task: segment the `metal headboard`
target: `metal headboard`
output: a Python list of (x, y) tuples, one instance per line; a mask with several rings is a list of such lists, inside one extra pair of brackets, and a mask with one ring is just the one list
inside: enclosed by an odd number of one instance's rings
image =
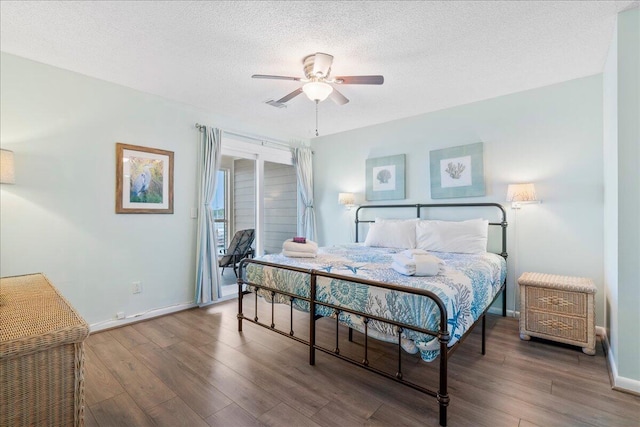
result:
[(502, 244), (500, 255), (506, 259), (508, 255), (507, 252), (506, 232), (507, 228), (506, 212), (502, 205), (495, 203), (447, 203), (445, 204), (405, 204), (383, 205), (364, 205), (357, 208), (355, 216), (355, 241), (359, 242), (359, 225), (362, 223), (372, 223), (376, 221), (372, 220), (359, 220), (360, 210), (373, 209), (404, 208), (416, 208), (416, 218), (421, 218), (421, 210), (424, 208), (461, 208), (484, 207), (494, 207), (500, 210), (501, 218), (501, 222), (489, 222), (490, 226), (501, 226)]

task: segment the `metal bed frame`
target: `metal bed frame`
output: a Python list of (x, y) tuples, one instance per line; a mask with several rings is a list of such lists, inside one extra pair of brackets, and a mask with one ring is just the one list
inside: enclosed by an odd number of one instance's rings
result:
[[(352, 277), (347, 277), (313, 269), (306, 269), (267, 262), (254, 259), (243, 259), (239, 265), (240, 273), (237, 280), (238, 288), (238, 331), (242, 331), (243, 320), (253, 323), (309, 346), (309, 365), (315, 365), (315, 350), (320, 351), (371, 371), (416, 390), (436, 398), (439, 406), (439, 422), (442, 427), (447, 425), (447, 410), (450, 399), (448, 392), (448, 359), (481, 320), (482, 326), (482, 354), (486, 354), (486, 313), (502, 292), (503, 297), (502, 315), (506, 317), (506, 278), (493, 301), (477, 320), (453, 346), (447, 347), (450, 340), (446, 307), (440, 299), (430, 291)], [(318, 300), (316, 295), (317, 277), (324, 277), (430, 298), (439, 309), (440, 319), (440, 330), (430, 330), (324, 302)], [(437, 390), (433, 390), (404, 379), (402, 369), (402, 351), (401, 344), (402, 334), (405, 329), (433, 336), (438, 339), (440, 348), (439, 384)], [(394, 375), (369, 365), (368, 354), (368, 323), (371, 319), (394, 326), (398, 337), (398, 359), (397, 371)], [(255, 264), (304, 273), (310, 275), (310, 290), (309, 297), (305, 297), (244, 280), (244, 272), (247, 264)], [(339, 319), (341, 311), (364, 318), (364, 353), (361, 361), (340, 354), (339, 341)], [(502, 247), (500, 255), (507, 259), (506, 244), (506, 213), (503, 207), (496, 203), (463, 203), (461, 204), (409, 204), (387, 205), (365, 205), (358, 208), (355, 215), (356, 243), (358, 239), (358, 231), (360, 223), (371, 223), (375, 220), (359, 220), (359, 212), (364, 209), (415, 208), (417, 218), (421, 217), (422, 208), (494, 207), (500, 210), (502, 220), (498, 222), (490, 222), (489, 226), (501, 226)], [(248, 285), (258, 290), (265, 289), (271, 293), (271, 323), (264, 323), (258, 318), (257, 295), (254, 301), (254, 318), (246, 317), (243, 313), (243, 296), (250, 292), (244, 288)], [(323, 316), (315, 315), (317, 306), (327, 307), (333, 310), (336, 319), (335, 340), (335, 348), (324, 347), (316, 342), (316, 321)], [(306, 340), (295, 335), (293, 328), (293, 303), (295, 299), (308, 302), (309, 306), (309, 339)], [(284, 295), (290, 299), (290, 322), (289, 331), (280, 330), (275, 326), (274, 298), (276, 294)], [(348, 339), (352, 340), (352, 329), (349, 328)]]

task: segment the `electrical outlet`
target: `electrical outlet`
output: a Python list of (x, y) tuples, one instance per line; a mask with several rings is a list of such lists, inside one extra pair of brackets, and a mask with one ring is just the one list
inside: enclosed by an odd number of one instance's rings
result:
[(125, 313), (123, 312), (117, 312), (116, 314), (116, 318), (119, 320), (121, 320), (125, 318)]
[(142, 283), (139, 281), (134, 281), (136, 282), (132, 282), (132, 293), (134, 294), (141, 293), (142, 291)]

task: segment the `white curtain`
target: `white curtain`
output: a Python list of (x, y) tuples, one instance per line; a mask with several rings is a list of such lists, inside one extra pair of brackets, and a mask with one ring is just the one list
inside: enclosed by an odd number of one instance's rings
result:
[(198, 219), (197, 250), (196, 304), (203, 305), (216, 301), (220, 295), (219, 272), (217, 257), (217, 242), (215, 231), (214, 215), (212, 204), (215, 195), (217, 172), (220, 168), (221, 154), (221, 132), (218, 128), (205, 127), (205, 133), (200, 150), (199, 165), (200, 177)]
[(317, 232), (316, 231), (316, 223), (314, 207), (313, 186), (312, 152), (309, 147), (292, 148), (293, 159), (293, 163), (296, 169), (297, 180), (300, 195), (303, 205), (303, 211), (299, 214), (298, 225), (298, 235), (303, 236), (310, 240), (316, 241)]

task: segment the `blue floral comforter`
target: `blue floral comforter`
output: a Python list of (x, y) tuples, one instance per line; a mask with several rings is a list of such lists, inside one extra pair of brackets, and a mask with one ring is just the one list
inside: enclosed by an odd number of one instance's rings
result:
[[(392, 254), (402, 251), (397, 249), (367, 247), (356, 244), (320, 248), (317, 258), (292, 258), (279, 254), (272, 254), (257, 258), (263, 261), (308, 269), (314, 269), (345, 276), (344, 281), (320, 276), (317, 280), (317, 300), (324, 302), (435, 331), (439, 329), (440, 317), (437, 307), (429, 298), (367, 286), (349, 281), (349, 276), (427, 290), (436, 294), (446, 306), (448, 317), (448, 330), (451, 337), (449, 345), (454, 345), (480, 316), (494, 299), (506, 277), (506, 262), (501, 256), (492, 253), (474, 254), (432, 253), (446, 262), (444, 273), (431, 277), (404, 276), (391, 268)], [(283, 290), (304, 297), (310, 298), (310, 276), (305, 273), (248, 263), (244, 276), (246, 281), (278, 290)], [(404, 329), (402, 336), (402, 348), (411, 353), (420, 352), (423, 360), (432, 362), (439, 354), (439, 342), (432, 336)], [(398, 342), (394, 326), (371, 320), (368, 325), (368, 336), (387, 341)], [(362, 317), (341, 311), (339, 317), (341, 322), (359, 331), (364, 332), (364, 323)], [(291, 303), (289, 297), (276, 294), (275, 299), (279, 303), (293, 304), (296, 309), (309, 312), (309, 302), (296, 299)], [(321, 306), (316, 306), (316, 314), (335, 318), (334, 310)], [(260, 289), (257, 294), (271, 301), (271, 292)]]

